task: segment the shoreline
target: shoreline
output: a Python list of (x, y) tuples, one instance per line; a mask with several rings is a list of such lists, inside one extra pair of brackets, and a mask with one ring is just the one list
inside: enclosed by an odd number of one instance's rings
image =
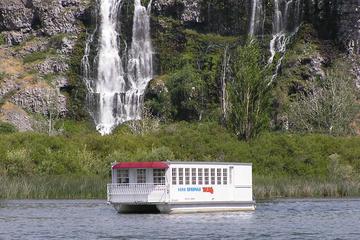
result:
[[(85, 200), (98, 199), (106, 199), (106, 184), (110, 181), (108, 178), (97, 176), (43, 176), (21, 177), (6, 177), (2, 176), (0, 179), (1, 183), (0, 188), (0, 200), (18, 200), (31, 199), (46, 200), (50, 199), (57, 200), (70, 200), (81, 199)], [(306, 179), (289, 177), (275, 178), (263, 176), (254, 176), (254, 180), (253, 191), (256, 201), (264, 201), (276, 199), (317, 198), (317, 199), (336, 198), (355, 198), (360, 197), (360, 181), (348, 181), (336, 179), (328, 180), (321, 180), (313, 178)]]

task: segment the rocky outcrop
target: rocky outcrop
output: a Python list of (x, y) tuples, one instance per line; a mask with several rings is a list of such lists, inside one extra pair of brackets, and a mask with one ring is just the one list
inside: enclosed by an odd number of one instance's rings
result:
[(194, 28), (202, 32), (213, 32), (228, 35), (236, 35), (245, 34), (248, 29), (248, 21), (247, 16), (249, 12), (249, 7), (251, 6), (250, 1), (240, 0), (215, 1), (197, 0), (153, 0), (153, 12), (157, 15), (166, 16), (170, 16), (182, 22), (186, 26)]
[(2, 0), (0, 4), (0, 30), (4, 34), (8, 44), (13, 45), (19, 44), (32, 35), (39, 35), (52, 36), (61, 33), (74, 34), (78, 34), (80, 30), (77, 21), (82, 18), (86, 10), (89, 6), (90, 1), (72, 0), (49, 0), (45, 1), (39, 0)]
[(60, 1), (56, 0), (49, 0), (45, 2), (41, 0), (33, 0), (33, 8), (35, 19), (41, 27), (39, 31), (45, 35), (51, 36), (56, 34), (63, 33), (78, 33), (79, 29), (76, 23), (77, 17), (82, 15), (85, 9), (81, 4), (79, 0), (64, 0)]
[(11, 97), (10, 101), (18, 106), (19, 106), (29, 112), (42, 114), (43, 115), (48, 115), (50, 111), (55, 114), (59, 114), (59, 115), (63, 116), (67, 113), (66, 102), (66, 97), (53, 90), (43, 86), (31, 86), (21, 90)]
[(27, 32), (31, 31), (33, 19), (34, 19), (34, 12), (32, 8), (31, 10), (30, 5), (25, 3), (21, 0), (2, 0), (0, 3), (0, 31), (14, 31)]
[(38, 63), (35, 67), (38, 71), (40, 73), (45, 75), (50, 74), (54, 74), (65, 73), (69, 68), (68, 64), (66, 63), (64, 59), (58, 59), (60, 58), (55, 59), (51, 58), (48, 58), (43, 62), (39, 64)]
[(346, 0), (341, 2), (339, 6), (339, 20), (338, 24), (339, 26), (338, 33), (338, 37), (343, 43), (350, 54), (355, 54), (360, 55), (360, 0)]
[(160, 15), (171, 15), (176, 17), (180, 19), (184, 22), (186, 23), (193, 22), (201, 22), (201, 4), (204, 0), (185, 0), (181, 1), (171, 0), (155, 0), (153, 3), (153, 8), (156, 13)]
[(3, 121), (8, 122), (15, 126), (20, 132), (31, 131), (33, 131), (32, 122), (32, 120), (30, 116), (23, 110), (17, 106), (13, 104), (9, 103), (5, 103), (0, 109), (0, 119)]

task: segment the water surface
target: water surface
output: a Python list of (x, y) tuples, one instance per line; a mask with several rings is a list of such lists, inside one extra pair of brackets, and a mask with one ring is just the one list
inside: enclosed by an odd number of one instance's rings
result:
[(356, 239), (360, 239), (360, 199), (348, 199), (344, 200), (284, 200), (258, 203), (256, 212), (217, 213), (165, 215), (161, 214), (137, 215), (125, 215), (119, 214), (102, 200), (73, 200), (69, 201), (47, 200), (0, 201), (0, 239), (148, 239)]

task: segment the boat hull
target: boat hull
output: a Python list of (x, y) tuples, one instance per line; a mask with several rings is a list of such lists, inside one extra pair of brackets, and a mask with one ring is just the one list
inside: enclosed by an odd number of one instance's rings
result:
[(113, 203), (116, 210), (120, 213), (162, 213), (167, 214), (190, 213), (195, 213), (218, 212), (223, 212), (246, 211), (254, 211), (256, 207), (255, 202), (203, 202), (201, 203), (167, 203), (137, 204), (117, 203)]

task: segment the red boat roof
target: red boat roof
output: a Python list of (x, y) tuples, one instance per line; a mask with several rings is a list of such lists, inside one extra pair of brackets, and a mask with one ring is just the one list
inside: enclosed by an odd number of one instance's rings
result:
[(166, 169), (169, 167), (167, 163), (163, 162), (120, 162), (122, 163), (118, 163), (113, 166), (112, 169), (121, 169), (138, 168), (143, 168), (162, 169)]

